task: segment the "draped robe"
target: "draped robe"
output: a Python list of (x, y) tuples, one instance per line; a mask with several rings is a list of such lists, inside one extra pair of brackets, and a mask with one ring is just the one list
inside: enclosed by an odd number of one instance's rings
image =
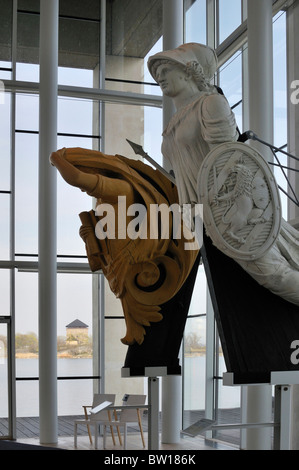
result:
[[(162, 152), (165, 158), (169, 160), (175, 174), (180, 204), (199, 203), (197, 191), (197, 180), (200, 168), (207, 154), (215, 147), (226, 142), (233, 142), (238, 140), (238, 133), (234, 115), (225, 97), (217, 93), (211, 93), (203, 92), (198, 95), (196, 99), (182, 108), (173, 116), (163, 134)], [(243, 261), (235, 259), (257, 282), (286, 300), (299, 306), (299, 232), (283, 219), (280, 232), (275, 244), (260, 258), (254, 261)]]

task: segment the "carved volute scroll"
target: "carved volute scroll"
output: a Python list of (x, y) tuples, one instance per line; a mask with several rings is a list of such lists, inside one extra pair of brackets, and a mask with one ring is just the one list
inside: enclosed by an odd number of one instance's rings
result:
[[(111, 238), (99, 239), (96, 235), (96, 228), (101, 219), (92, 211), (80, 213), (82, 225), (80, 233), (86, 244), (86, 251), (92, 272), (102, 270), (112, 291), (121, 301), (126, 322), (127, 333), (121, 341), (125, 344), (142, 343), (144, 338), (145, 331), (144, 326), (150, 326), (150, 322), (159, 322), (162, 318), (159, 306), (166, 302), (176, 294), (186, 279), (196, 259), (198, 253), (198, 249), (186, 250), (185, 244), (190, 233), (180, 217), (182, 237), (173, 239), (172, 235), (173, 218), (170, 211), (167, 213), (170, 237), (164, 239), (160, 237), (151, 238), (149, 233), (151, 221), (148, 220), (146, 237), (133, 239), (127, 236), (125, 239)], [(100, 152), (77, 148), (68, 148), (60, 151), (66, 160), (81, 171), (98, 175), (104, 178), (111, 178), (121, 181), (125, 181), (133, 188), (134, 202), (144, 205), (146, 212), (146, 218), (150, 217), (150, 205), (155, 204), (159, 205), (164, 204), (169, 208), (172, 204), (178, 204), (177, 188), (167, 178), (157, 171), (139, 161), (133, 160), (117, 155), (107, 155)], [(106, 203), (104, 192), (96, 203), (100, 204)], [(119, 186), (115, 184), (115, 196), (118, 196)]]

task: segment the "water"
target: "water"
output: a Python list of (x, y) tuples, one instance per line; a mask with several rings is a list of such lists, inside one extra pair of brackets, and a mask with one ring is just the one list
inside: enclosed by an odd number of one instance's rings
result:
[[(62, 416), (65, 415), (72, 415), (83, 414), (83, 410), (82, 405), (88, 405), (92, 403), (93, 395), (93, 380), (59, 380), (57, 385), (58, 395), (58, 414)], [(39, 416), (39, 381), (24, 381), (16, 380), (16, 395), (17, 417)], [(92, 359), (88, 358), (80, 358), (76, 359), (58, 359), (57, 364), (58, 377), (81, 376), (88, 376), (93, 375), (92, 370)], [(38, 377), (38, 359), (16, 359), (16, 377)], [(0, 364), (0, 417), (7, 417), (7, 364), (5, 360), (5, 363)]]
[[(58, 415), (75, 415), (83, 413), (82, 404), (91, 404), (93, 395), (93, 380), (60, 380), (58, 383)], [(204, 409), (205, 403), (205, 356), (194, 356), (185, 358), (185, 376), (184, 399), (184, 406), (186, 410), (197, 410)], [(38, 381), (31, 381), (17, 381), (16, 385), (17, 403), (17, 417), (35, 416), (39, 416), (39, 385)], [(88, 358), (81, 358), (79, 359), (58, 359), (58, 376), (88, 376), (92, 375), (92, 359)], [(16, 359), (16, 373), (17, 377), (38, 377), (38, 359)], [(221, 387), (219, 407), (224, 408), (232, 408), (239, 407), (239, 387)], [(7, 417), (7, 365), (6, 360), (0, 363), (0, 417)], [(221, 372), (225, 370), (224, 362), (221, 357)]]

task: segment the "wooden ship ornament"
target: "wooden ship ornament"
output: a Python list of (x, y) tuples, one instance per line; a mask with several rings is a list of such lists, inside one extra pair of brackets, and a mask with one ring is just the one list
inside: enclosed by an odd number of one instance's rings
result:
[[(239, 162), (238, 171), (246, 168), (251, 169), (252, 175), (261, 178), (260, 183), (268, 187), (265, 194), (268, 204), (269, 219), (273, 222), (269, 231), (269, 238), (261, 241), (260, 248), (255, 254), (249, 237), (246, 243), (236, 243), (233, 248), (231, 243), (232, 235), (242, 241), (245, 227), (233, 225), (229, 242), (223, 240), (219, 243), (220, 233), (216, 223), (205, 226), (212, 241), (221, 250), (225, 247), (224, 254), (230, 254), (239, 265), (260, 284), (275, 294), (299, 307), (299, 232), (281, 217), (281, 207), (276, 182), (268, 176), (270, 171), (262, 155), (250, 151), (249, 145), (237, 142), (240, 137), (234, 114), (225, 97), (210, 81), (217, 69), (217, 57), (214, 50), (204, 45), (196, 43), (186, 43), (173, 50), (160, 52), (150, 57), (148, 61), (149, 71), (160, 86), (163, 93), (173, 99), (176, 111), (163, 133), (162, 152), (173, 168), (177, 184), (180, 204), (203, 203), (204, 209), (211, 208), (211, 213), (214, 209), (223, 205), (224, 198), (212, 201), (212, 206), (207, 193), (210, 189), (206, 185), (207, 178), (214, 173), (206, 171), (205, 165), (211, 165), (213, 171), (218, 172), (217, 167), (227, 165), (234, 159)], [(263, 187), (258, 188), (255, 181), (256, 190), (250, 193), (249, 197), (256, 214), (259, 209), (254, 201)], [(254, 232), (262, 232), (261, 227), (267, 231), (266, 222), (259, 219)], [(253, 225), (254, 215), (246, 225), (245, 231)], [(249, 244), (251, 253), (245, 260), (244, 255)], [(234, 208), (226, 216), (231, 216), (233, 210), (238, 212), (237, 203), (233, 203)], [(218, 181), (219, 191), (223, 189)], [(227, 194), (225, 202), (230, 202)], [(240, 214), (235, 215), (235, 221)], [(247, 210), (243, 203), (243, 210)]]
[(245, 143), (250, 137), (245, 138), (251, 131), (240, 135), (234, 114), (222, 90), (213, 85), (213, 77), (218, 68), (216, 52), (204, 44), (188, 43), (171, 50), (162, 51), (148, 58), (148, 67), (151, 75), (159, 85), (164, 95), (172, 99), (176, 111), (163, 131), (162, 153), (174, 172), (180, 204), (203, 203), (204, 235), (200, 251), (206, 274), (227, 369), (235, 375), (235, 383), (269, 383), (271, 371), (298, 370), (298, 366), (290, 361), (290, 346), (294, 338), (299, 336), (299, 232), (281, 217), (281, 207), (276, 183), (264, 157)]
[[(176, 186), (161, 173), (140, 161), (131, 159), (118, 155), (109, 155), (96, 151), (79, 148), (64, 148), (51, 154), (50, 161), (57, 169), (67, 183), (80, 189), (97, 200), (97, 209), (80, 213), (81, 223), (80, 234), (86, 245), (86, 251), (91, 270), (95, 272), (101, 270), (105, 276), (113, 293), (121, 301), (126, 324), (126, 336), (120, 340), (127, 345), (142, 344), (146, 333), (145, 328), (162, 320), (161, 307), (178, 293), (188, 277), (198, 256), (198, 248), (196, 242), (192, 245), (192, 249), (186, 249), (186, 243), (191, 243), (194, 235), (180, 216), (177, 237), (173, 231), (175, 223), (171, 207), (178, 207), (178, 198)], [(153, 217), (152, 208), (164, 207), (163, 219)], [(137, 221), (132, 217), (137, 214), (130, 213), (130, 207), (139, 208), (142, 216)], [(135, 230), (130, 230), (130, 224), (134, 224)], [(163, 233), (163, 227), (167, 227), (168, 233)]]

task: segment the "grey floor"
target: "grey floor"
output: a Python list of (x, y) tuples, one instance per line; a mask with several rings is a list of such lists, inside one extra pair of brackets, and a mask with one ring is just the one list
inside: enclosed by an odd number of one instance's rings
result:
[[(206, 441), (204, 433), (196, 438), (190, 438), (183, 435), (181, 445), (185, 448), (189, 446), (194, 447), (214, 448), (224, 446), (225, 449), (228, 446), (237, 449), (239, 444), (240, 431), (236, 429), (228, 431), (219, 431), (213, 435), (213, 439)], [(39, 436), (39, 417), (25, 417), (23, 418), (17, 418), (17, 442), (38, 442)], [(60, 416), (58, 419), (58, 436), (60, 441), (66, 443), (70, 446), (73, 446), (74, 424), (74, 420), (82, 418), (84, 416), (76, 416)], [(218, 423), (233, 423), (240, 422), (240, 409), (228, 409), (226, 410), (221, 410), (218, 417)], [(187, 411), (184, 415), (184, 429), (204, 417), (204, 411)], [(86, 425), (78, 427), (78, 441), (85, 449), (90, 447)], [(0, 418), (0, 437), (8, 434), (8, 424), (7, 419)], [(129, 435), (134, 436), (140, 436), (138, 425), (128, 428)], [(144, 414), (142, 421), (144, 433), (147, 435), (148, 427), (147, 414)], [(161, 432), (161, 420), (159, 426)], [(134, 437), (129, 438), (134, 440)]]

